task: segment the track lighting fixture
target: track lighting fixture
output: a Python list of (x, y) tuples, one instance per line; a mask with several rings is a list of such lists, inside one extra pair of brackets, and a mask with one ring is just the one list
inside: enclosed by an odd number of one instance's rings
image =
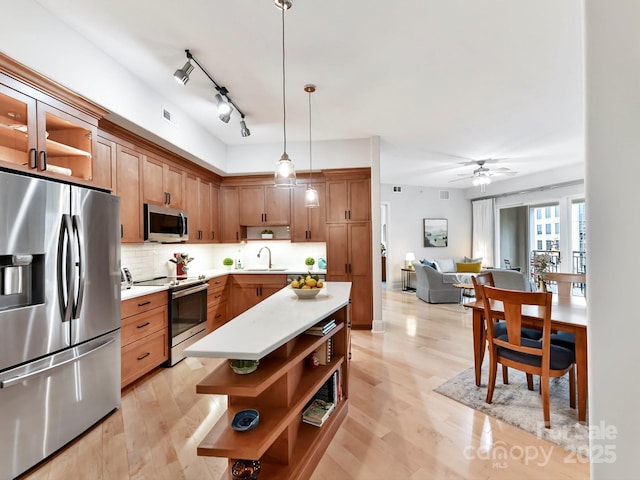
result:
[(240, 123), (241, 129), (241, 133), (242, 137), (246, 137), (250, 136), (251, 132), (250, 131), (246, 125), (244, 118), (244, 116)]
[(226, 87), (218, 85), (212, 77), (202, 66), (190, 52), (188, 48), (185, 50), (187, 61), (183, 67), (175, 71), (174, 76), (177, 81), (185, 86), (189, 79), (189, 74), (194, 70), (191, 60), (196, 64), (213, 84), (217, 92), (215, 96), (219, 118), (225, 123), (229, 123), (234, 107), (242, 119), (240, 123), (241, 127), (241, 134), (244, 138), (250, 136), (250, 130), (246, 127), (245, 116), (243, 113), (233, 101), (230, 96), (229, 92)]
[(178, 69), (174, 72), (174, 77), (179, 84), (185, 85), (189, 82), (189, 75), (193, 70), (194, 68), (190, 61), (187, 61), (182, 68)]
[(291, 8), (292, 6), (292, 1), (290, 0), (274, 0), (274, 3), (276, 7), (282, 10), (287, 10)]
[[(278, 187), (288, 188), (296, 185), (296, 176), (295, 167), (293, 163), (290, 159), (286, 151), (286, 86), (285, 63), (285, 21), (284, 23), (285, 10), (291, 7), (290, 2), (276, 0), (276, 5), (281, 9), (282, 29), (282, 84), (283, 106), (283, 153), (280, 159), (276, 164), (274, 179), (275, 186)], [(286, 3), (290, 4), (286, 8)]]

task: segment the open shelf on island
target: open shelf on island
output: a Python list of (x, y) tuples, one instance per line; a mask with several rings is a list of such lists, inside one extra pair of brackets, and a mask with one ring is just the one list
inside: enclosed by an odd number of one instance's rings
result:
[[(301, 411), (317, 391), (345, 361), (342, 355), (337, 357), (327, 365), (313, 369), (307, 367), (292, 397), (290, 404), (286, 407), (258, 406), (247, 398), (243, 398), (237, 403), (229, 406), (218, 421), (198, 446), (198, 455), (205, 456), (216, 456), (233, 458), (260, 459), (264, 454), (294, 419), (299, 416), (301, 422)], [(237, 411), (252, 408), (259, 410), (260, 420), (258, 426), (249, 432), (237, 432), (231, 428), (231, 422)], [(308, 426), (317, 430), (319, 427)]]

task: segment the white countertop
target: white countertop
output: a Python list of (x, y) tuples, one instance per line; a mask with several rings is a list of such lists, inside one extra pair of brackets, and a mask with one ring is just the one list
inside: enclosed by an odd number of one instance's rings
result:
[(236, 359), (259, 360), (318, 322), (348, 304), (351, 290), (351, 282), (327, 282), (321, 292), (313, 299), (299, 300), (288, 286), (274, 294), (185, 349), (184, 354), (191, 357), (203, 357)]
[[(229, 270), (225, 269), (212, 269), (200, 272), (194, 272), (193, 275), (205, 275), (206, 280), (230, 274), (282, 274), (292, 276), (307, 274), (308, 271), (301, 269), (291, 268), (283, 270), (279, 269), (273, 270), (260, 270), (242, 269), (238, 270), (234, 269)], [(121, 290), (121, 301), (146, 295), (169, 289), (167, 286), (142, 286), (134, 285), (129, 289)], [(327, 270), (312, 270), (311, 275), (325, 275)]]

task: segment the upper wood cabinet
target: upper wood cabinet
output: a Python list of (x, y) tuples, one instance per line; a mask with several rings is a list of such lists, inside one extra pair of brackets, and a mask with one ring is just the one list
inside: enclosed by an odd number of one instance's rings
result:
[(219, 193), (220, 197), (220, 215), (221, 237), (220, 241), (224, 243), (235, 243), (241, 241), (243, 237), (239, 219), (239, 196), (238, 187), (222, 186)]
[(313, 187), (317, 190), (319, 199), (319, 207), (313, 208), (306, 208), (304, 202), (307, 185), (298, 185), (292, 191), (292, 210), (291, 233), (291, 240), (295, 242), (325, 242), (325, 212), (326, 206), (325, 183), (313, 183)]
[(141, 186), (142, 179), (141, 178), (143, 167), (143, 155), (130, 148), (118, 145), (116, 147), (116, 178), (115, 193), (120, 196), (121, 243), (142, 243), (144, 240)]
[(111, 188), (111, 167), (110, 163), (97, 165), (100, 161), (97, 155), (97, 118), (47, 95), (0, 72), (0, 164), (8, 168), (107, 189)]
[(182, 170), (172, 165), (165, 161), (149, 156), (145, 156), (143, 176), (144, 184), (143, 192), (144, 198), (144, 203), (149, 203), (157, 205), (180, 209), (185, 207), (183, 199), (183, 188), (184, 174)]
[(209, 209), (210, 217), (211, 241), (215, 243), (221, 242), (220, 215), (219, 213), (220, 209), (220, 188), (215, 184), (211, 183), (210, 186), (210, 211)]
[(326, 208), (326, 222), (370, 221), (371, 217), (371, 209), (370, 178), (356, 178), (354, 179), (327, 179), (326, 184), (327, 207)]
[(291, 200), (290, 189), (278, 188), (274, 186), (261, 185), (239, 186), (240, 216), (240, 224), (244, 226), (267, 226), (290, 225), (291, 218), (290, 216)]
[[(187, 174), (185, 178), (185, 209), (189, 219), (189, 242), (209, 243), (213, 242), (214, 237), (214, 233), (211, 227), (212, 191), (211, 183), (191, 174)], [(217, 209), (217, 201), (215, 207)]]
[(200, 229), (199, 241), (203, 243), (209, 243), (213, 241), (213, 232), (211, 226), (211, 216), (210, 212), (212, 207), (211, 197), (212, 198), (210, 182), (199, 178), (198, 183), (199, 209), (199, 231)]

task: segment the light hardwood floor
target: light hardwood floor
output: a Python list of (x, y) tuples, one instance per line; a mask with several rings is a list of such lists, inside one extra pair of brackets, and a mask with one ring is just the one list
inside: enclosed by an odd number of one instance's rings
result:
[[(429, 305), (417, 299), (412, 292), (383, 291), (383, 316), (387, 332), (383, 334), (353, 331), (349, 414), (314, 473), (311, 480), (390, 479), (589, 479), (589, 466), (559, 447), (435, 393), (432, 389), (472, 365), (471, 314), (459, 305)], [(208, 479), (219, 479), (228, 464), (225, 459), (196, 457), (196, 446), (226, 407), (226, 397), (195, 394), (195, 384), (220, 362), (189, 358), (170, 369), (160, 369), (123, 392), (122, 407), (79, 439), (24, 477), (31, 480)]]

